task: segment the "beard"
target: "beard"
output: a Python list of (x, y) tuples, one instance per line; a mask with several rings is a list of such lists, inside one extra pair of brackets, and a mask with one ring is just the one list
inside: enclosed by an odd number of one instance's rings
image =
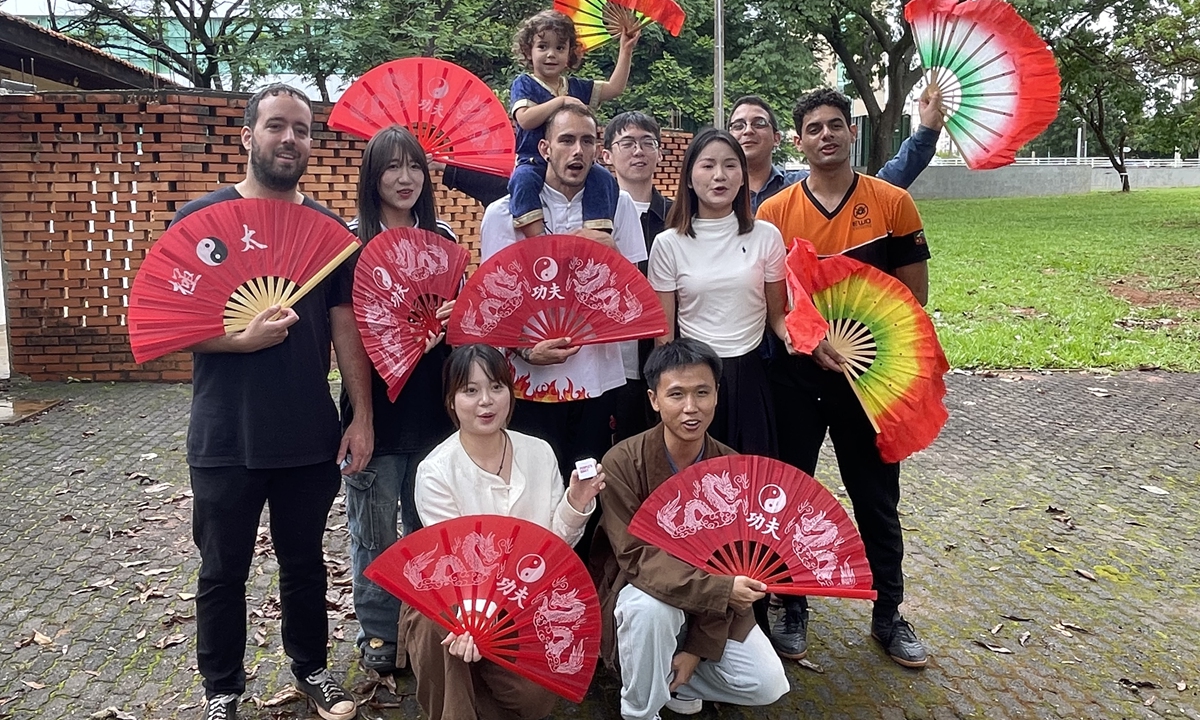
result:
[(296, 188), (300, 179), (306, 171), (307, 161), (298, 161), (292, 170), (283, 170), (276, 167), (274, 154), (267, 154), (252, 138), (251, 143), (250, 161), (251, 169), (255, 178), (258, 182), (272, 191), (285, 192)]

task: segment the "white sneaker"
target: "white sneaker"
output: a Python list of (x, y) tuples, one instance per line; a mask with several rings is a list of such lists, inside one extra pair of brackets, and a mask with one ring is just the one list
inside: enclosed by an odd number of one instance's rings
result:
[(673, 694), (664, 706), (677, 714), (686, 715), (692, 715), (700, 713), (702, 709), (703, 703), (701, 699), (684, 699)]

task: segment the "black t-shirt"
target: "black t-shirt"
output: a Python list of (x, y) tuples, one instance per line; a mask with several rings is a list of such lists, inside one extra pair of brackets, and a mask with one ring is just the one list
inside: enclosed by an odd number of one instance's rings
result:
[[(346, 262), (293, 306), (300, 319), (290, 327), (288, 337), (278, 345), (251, 353), (193, 353), (193, 397), (188, 438), (188, 464), (197, 467), (243, 466), (252, 469), (296, 467), (334, 460), (340, 443), (339, 419), (328, 382), (331, 342), (330, 308), (351, 302), (352, 270)], [(188, 203), (176, 213), (173, 223), (202, 208), (241, 197), (235, 186), (226, 187)], [(303, 205), (336, 218), (335, 214), (306, 196)]]
[[(445, 408), (442, 378), (443, 366), (451, 351), (444, 341), (421, 358), (394, 403), (388, 399), (386, 383), (376, 369), (372, 366), (372, 393), (373, 423), (375, 439), (374, 455), (383, 455), (427, 452), (455, 431)], [(340, 398), (343, 428), (347, 427), (354, 417), (347, 393), (344, 386)], [(455, 239), (450, 229), (439, 224), (439, 233), (451, 240)], [(346, 264), (352, 272), (359, 256), (357, 252)], [(351, 221), (350, 228), (356, 229), (356, 221)]]

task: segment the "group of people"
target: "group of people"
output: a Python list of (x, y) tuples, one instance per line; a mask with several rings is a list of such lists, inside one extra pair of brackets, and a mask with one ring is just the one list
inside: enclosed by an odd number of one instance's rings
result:
[[(367, 143), (360, 168), (357, 215), (348, 225), (365, 244), (388, 228), (417, 227), (457, 240), (438, 218), (430, 170), (487, 205), (481, 227), (483, 259), (540, 232), (578, 235), (614, 248), (646, 274), (668, 317), (668, 334), (650, 341), (578, 346), (568, 337), (545, 340), (530, 348), (450, 347), (435, 335), (395, 403), (365, 353), (351, 306), (352, 259), (290, 309), (268, 308), (241, 331), (194, 346), (194, 392), (188, 442), (195, 541), (201, 556), (197, 596), (197, 657), (206, 693), (205, 720), (234, 719), (245, 686), (246, 582), (264, 504), (278, 561), (283, 643), (298, 687), (326, 720), (354, 717), (356, 702), (327, 669), (326, 571), (321, 547), (327, 516), (344, 480), (361, 663), (380, 674), (411, 666), (420, 704), (432, 720), (547, 717), (556, 696), (482, 658), (471, 636), (449, 634), (363, 577), (365, 568), (403, 533), (467, 514), (509, 514), (543, 525), (574, 547), (591, 569), (603, 608), (602, 658), (621, 677), (621, 714), (626, 720), (656, 718), (663, 707), (695, 714), (705, 700), (754, 706), (772, 703), (790, 689), (781, 660), (806, 657), (808, 614), (804, 598), (783, 597), (783, 612), (770, 624), (764, 585), (748, 577), (711, 576), (628, 534), (628, 524), (642, 502), (667, 478), (706, 458), (742, 452), (772, 456), (813, 474), (825, 434), (830, 433), (878, 591), (870, 633), (896, 663), (924, 667), (927, 652), (899, 611), (903, 588), (898, 465), (881, 462), (870, 423), (841, 372), (842, 358), (824, 342), (810, 354), (797, 354), (786, 333), (785, 253), (795, 237), (810, 240), (821, 256), (844, 253), (896, 276), (924, 303), (929, 253), (915, 206), (904, 189), (930, 161), (943, 120), (937, 97), (922, 101), (921, 126), (876, 178), (854, 172), (849, 155), (856, 134), (847, 97), (826, 88), (802, 96), (793, 110), (797, 144), (811, 170), (786, 172), (771, 161), (782, 138), (774, 112), (760, 97), (739, 98), (725, 128), (700, 130), (686, 149), (680, 185), (670, 200), (653, 183), (662, 152), (659, 124), (641, 112), (625, 112), (608, 121), (601, 140), (592, 107), (624, 88), (636, 35), (623, 37), (616, 71), (607, 83), (566, 78), (579, 61), (574, 28), (564, 16), (545, 11), (524, 22), (513, 45), (531, 72), (514, 82), (512, 109), (522, 155), (511, 180), (432, 164), (411, 132), (393, 125)], [(247, 106), (240, 139), (250, 154), (245, 179), (184, 205), (175, 221), (207, 205), (238, 198), (275, 198), (334, 214), (297, 190), (311, 151), (312, 111), (303, 92), (276, 83), (254, 94)], [(327, 387), (332, 343), (342, 378), (341, 413)], [(596, 477), (580, 480), (574, 461), (602, 457)], [(542, 398), (537, 389), (563, 387), (569, 378), (573, 394)], [(454, 306), (450, 300), (437, 313), (445, 321)]]

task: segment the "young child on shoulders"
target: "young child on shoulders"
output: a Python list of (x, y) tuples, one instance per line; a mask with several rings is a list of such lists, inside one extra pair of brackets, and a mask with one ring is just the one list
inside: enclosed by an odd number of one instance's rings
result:
[[(540, 194), (545, 180), (545, 161), (538, 147), (544, 136), (544, 124), (552, 113), (564, 105), (579, 104), (595, 107), (620, 95), (626, 87), (633, 50), (640, 36), (640, 32), (621, 34), (617, 63), (609, 80), (600, 81), (570, 77), (566, 73), (581, 66), (583, 51), (571, 19), (557, 11), (546, 10), (527, 18), (519, 27), (514, 38), (514, 53), (521, 64), (532, 72), (516, 77), (511, 87), (511, 114), (516, 124), (517, 165), (509, 181), (510, 207), (514, 225), (527, 237), (543, 234), (545, 230)], [(583, 193), (583, 227), (611, 231), (619, 191), (612, 175), (600, 165), (594, 164), (589, 172)]]

